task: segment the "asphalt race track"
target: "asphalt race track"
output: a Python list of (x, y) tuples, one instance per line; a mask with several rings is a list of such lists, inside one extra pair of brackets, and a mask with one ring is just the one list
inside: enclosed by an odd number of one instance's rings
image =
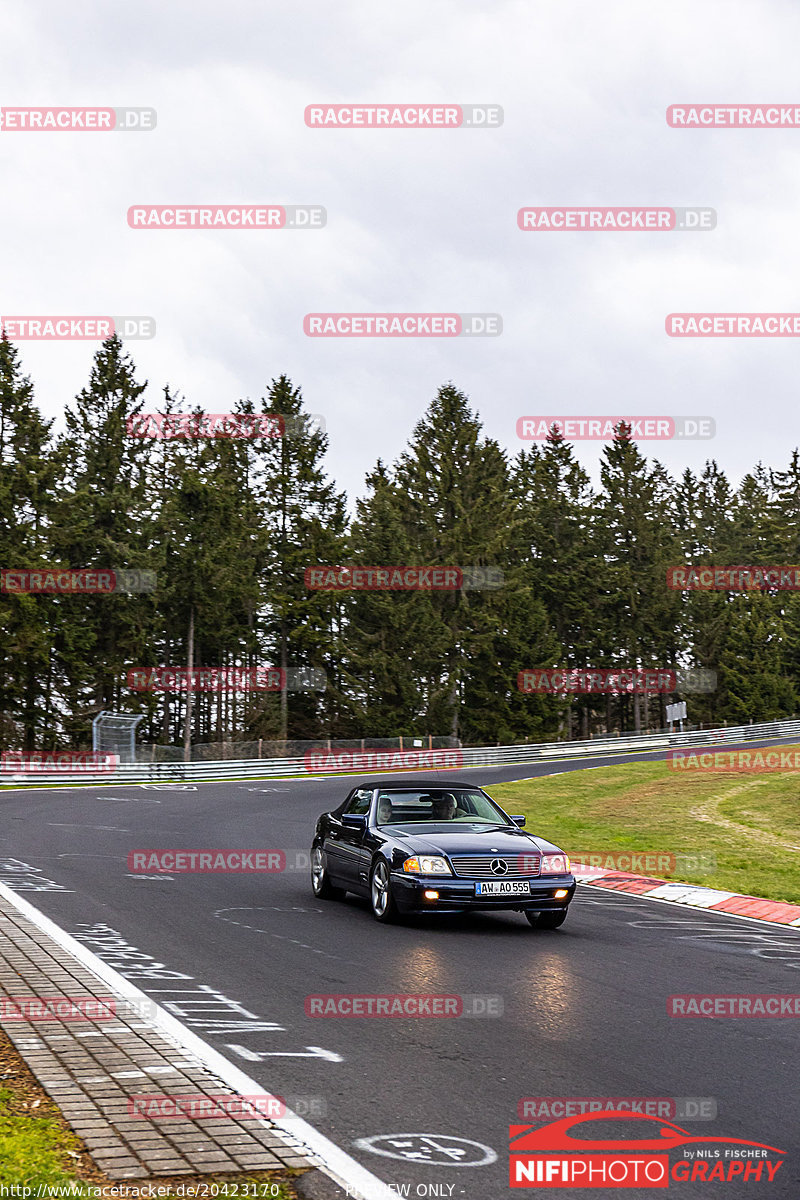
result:
[[(313, 899), (305, 861), (316, 816), (339, 801), (355, 780), (337, 779), (200, 784), (184, 791), (165, 784), (1, 792), (0, 877), (69, 933), (87, 939), (109, 926), (144, 958), (125, 960), (98, 941), (86, 943), (160, 1003), (180, 1004), (182, 992), (203, 985), (224, 998), (195, 1030), (267, 1089), (311, 1106), (299, 1113), (401, 1194), (490, 1200), (520, 1194), (508, 1186), (508, 1130), (522, 1097), (713, 1097), (719, 1111), (715, 1120), (675, 1120), (698, 1135), (723, 1135), (768, 1143), (788, 1153), (774, 1182), (670, 1184), (670, 1194), (707, 1200), (716, 1194), (800, 1198), (797, 1020), (674, 1019), (667, 1016), (667, 996), (676, 993), (800, 993), (800, 933), (580, 886), (566, 923), (560, 931), (534, 932), (519, 913), (456, 918), (383, 927), (371, 918), (366, 902), (323, 903)], [(322, 1019), (305, 1016), (306, 996), (326, 994), (436, 993), (502, 997), (503, 1016), (482, 1018)], [(288, 870), (274, 874), (176, 874), (163, 878), (130, 876), (126, 856), (133, 849), (283, 849)], [(485, 784), (627, 760), (620, 758), (462, 771), (458, 778)], [(422, 1134), (404, 1146), (377, 1143), (399, 1157), (385, 1157), (356, 1144), (360, 1139)], [(463, 1150), (474, 1160), (493, 1156), (451, 1139), (467, 1139), (497, 1156), (490, 1164), (456, 1165), (451, 1154)], [(7, 860), (24, 863), (61, 888), (27, 889), (32, 876)], [(561, 1197), (592, 1195), (592, 1191), (559, 1188)], [(159, 979), (165, 968), (189, 979)], [(631, 1197), (654, 1194), (639, 1188), (622, 1193)]]

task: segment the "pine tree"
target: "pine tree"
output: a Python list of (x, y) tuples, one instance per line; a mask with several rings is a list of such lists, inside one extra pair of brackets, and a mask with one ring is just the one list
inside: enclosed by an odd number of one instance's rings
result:
[[(674, 525), (679, 544), (679, 553), (674, 564), (730, 566), (740, 561), (736, 532), (732, 518), (734, 493), (727, 478), (714, 460), (706, 462), (699, 477), (687, 470), (675, 491)], [(738, 598), (723, 591), (700, 590), (677, 594), (680, 614), (678, 626), (681, 649), (692, 666), (717, 671), (717, 689), (710, 693), (687, 696), (689, 719), (692, 724), (716, 724), (726, 719), (729, 712), (724, 673), (719, 669), (726, 649), (732, 609)]]
[[(671, 528), (670, 511), (672, 484), (660, 463), (649, 466), (630, 436), (630, 426), (620, 425), (612, 444), (605, 449), (601, 465), (602, 493), (599, 506), (600, 551), (609, 585), (605, 600), (604, 626), (608, 629), (610, 661), (605, 665), (632, 668), (668, 667), (676, 663), (679, 646), (676, 631), (680, 612), (677, 594), (667, 589), (667, 567), (678, 560), (679, 546)], [(634, 694), (629, 698), (623, 695), (618, 702), (623, 727), (632, 708), (634, 730), (640, 731), (643, 707), (646, 725), (652, 698)], [(660, 707), (666, 697), (660, 695), (655, 702)]]
[(342, 678), (336, 631), (340, 602), (335, 594), (312, 590), (306, 585), (305, 570), (318, 564), (337, 564), (344, 551), (347, 520), (345, 496), (326, 478), (322, 463), (328, 444), (328, 436), (314, 425), (304, 407), (301, 391), (284, 374), (274, 380), (262, 402), (262, 412), (281, 414), (287, 424), (285, 437), (259, 439), (260, 500), (270, 539), (269, 565), (263, 580), (263, 597), (266, 607), (263, 632), (282, 672), (308, 669), (325, 672), (329, 684), (321, 698), (313, 690), (289, 691), (288, 684), (281, 691), (278, 737), (315, 737), (321, 725), (328, 730), (346, 704), (346, 683)]
[[(4, 334), (0, 338), (0, 565), (4, 568), (33, 568), (47, 566), (47, 539), (57, 467), (50, 441), (51, 422), (44, 421), (37, 409), (30, 379), (22, 375), (18, 352)], [(54, 713), (50, 688), (49, 644), (52, 635), (51, 596), (5, 593), (0, 596), (0, 748), (23, 746), (28, 751), (45, 742), (55, 745)]]
[(800, 564), (800, 452), (796, 448), (792, 453), (790, 463), (786, 471), (776, 471), (772, 473), (773, 505), (778, 524), (779, 532), (776, 549), (782, 563), (793, 564)]
[[(483, 585), (450, 591), (416, 591), (360, 596), (354, 608), (349, 632), (363, 662), (371, 638), (379, 653), (375, 656), (378, 681), (394, 673), (396, 682), (381, 720), (392, 716), (404, 722), (404, 731), (445, 735), (470, 742), (505, 741), (538, 728), (541, 706), (517, 691), (517, 673), (527, 665), (527, 654), (553, 652), (543, 609), (521, 584), (524, 583), (512, 552), (514, 505), (507, 462), (496, 441), (484, 438), (466, 397), (451, 384), (442, 387), (416, 426), (408, 448), (389, 472), (380, 465), (371, 478), (373, 494), (361, 508), (353, 532), (357, 560), (375, 565), (450, 566), (464, 569), (468, 583), (475, 581)], [(486, 575), (469, 579), (472, 569), (484, 570)], [(490, 586), (491, 571), (502, 586)]]
[[(165, 630), (172, 632), (167, 652), (170, 666), (218, 668), (222, 671), (244, 671), (259, 664), (256, 618), (259, 596), (258, 578), (267, 554), (264, 533), (248, 480), (247, 459), (252, 447), (243, 439), (189, 439), (173, 455), (160, 521), (166, 577), (160, 604)], [(194, 741), (227, 740), (252, 722), (252, 711), (262, 700), (258, 693), (222, 687), (216, 692), (188, 690), (183, 700), (182, 730), (186, 749)]]
[[(364, 737), (389, 737), (418, 735), (429, 732), (420, 702), (420, 691), (414, 667), (414, 647), (408, 642), (408, 631), (414, 620), (414, 605), (418, 598), (414, 592), (358, 591), (347, 597), (345, 608), (345, 636), (347, 671), (353, 684), (358, 735)], [(414, 554), (402, 516), (398, 485), (391, 480), (384, 463), (379, 460), (374, 470), (366, 476), (367, 495), (356, 502), (356, 515), (350, 533), (352, 563), (367, 566), (412, 563)]]
[[(786, 471), (773, 473), (773, 482), (775, 494), (775, 508), (779, 525), (778, 564), (794, 565), (800, 571), (800, 453), (796, 448), (792, 453), (790, 463)], [(792, 686), (791, 714), (795, 714), (800, 706), (800, 595), (792, 592), (781, 595), (781, 612), (784, 634), (782, 649), (782, 667)]]
[[(141, 398), (146, 386), (135, 381), (135, 368), (116, 334), (105, 342), (94, 357), (89, 384), (65, 410), (67, 431), (58, 444), (64, 464), (63, 493), (56, 510), (52, 531), (52, 550), (60, 565), (76, 568), (150, 569), (144, 526), (146, 490), (146, 446), (128, 433), (127, 420), (142, 410)], [(87, 744), (92, 716), (102, 709), (118, 708), (124, 696), (125, 669), (143, 641), (151, 606), (144, 596), (115, 593), (109, 596), (93, 594), (55, 597), (58, 626), (55, 642), (57, 667), (70, 712), (68, 731), (73, 744)]]
[[(589, 667), (598, 664), (604, 653), (604, 637), (601, 624), (604, 562), (596, 544), (597, 530), (596, 503), (587, 474), (574, 457), (573, 449), (556, 428), (548, 437), (543, 447), (520, 452), (515, 463), (513, 486), (518, 508), (517, 536), (520, 557), (533, 595), (542, 603), (558, 643), (554, 661), (529, 662), (527, 666)], [(589, 737), (593, 697), (550, 697), (548, 701), (551, 714), (566, 726), (567, 738), (572, 736), (572, 712), (576, 714), (581, 726), (579, 736)]]
[(722, 681), (726, 696), (726, 716), (735, 724), (756, 723), (789, 717), (794, 708), (795, 698), (791, 682), (786, 676), (782, 665), (783, 625), (770, 596), (755, 592), (737, 596), (737, 602), (730, 607), (728, 635), (720, 663)]

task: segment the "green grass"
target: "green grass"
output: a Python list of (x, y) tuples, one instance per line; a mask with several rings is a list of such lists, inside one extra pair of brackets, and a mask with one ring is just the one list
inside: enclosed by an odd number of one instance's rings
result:
[(579, 851), (658, 851), (677, 854), (714, 856), (715, 866), (710, 870), (691, 870), (691, 864), (678, 862), (674, 871), (656, 872), (660, 877), (800, 904), (800, 771), (753, 772), (677, 770), (660, 761), (617, 765), (489, 786), (485, 789), (509, 812), (526, 813), (528, 829), (549, 839), (572, 855)]
[(69, 1160), (69, 1151), (76, 1153), (81, 1149), (77, 1139), (62, 1129), (56, 1120), (48, 1116), (38, 1117), (27, 1112), (20, 1112), (14, 1104), (17, 1095), (10, 1088), (0, 1087), (0, 1184), (28, 1184), (66, 1185), (77, 1177), (64, 1166)]

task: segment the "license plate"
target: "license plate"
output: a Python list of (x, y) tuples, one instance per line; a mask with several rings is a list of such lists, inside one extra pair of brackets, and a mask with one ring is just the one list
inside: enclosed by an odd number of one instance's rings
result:
[(500, 881), (475, 882), (476, 896), (488, 895), (492, 896), (503, 895), (530, 895), (530, 882), (524, 881), (498, 880)]

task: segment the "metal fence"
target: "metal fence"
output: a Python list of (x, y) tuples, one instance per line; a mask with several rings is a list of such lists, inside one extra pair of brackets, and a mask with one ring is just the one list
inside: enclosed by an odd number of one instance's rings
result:
[(636, 734), (578, 742), (528, 744), (464, 749), (390, 746), (360, 749), (360, 741), (354, 742), (351, 750), (335, 747), (329, 753), (326, 743), (318, 740), (310, 745), (303, 755), (190, 762), (176, 761), (121, 763), (112, 771), (90, 773), (82, 771), (21, 774), (0, 771), (0, 783), (23, 783), (32, 786), (45, 782), (102, 782), (133, 783), (159, 781), (191, 782), (360, 773), (380, 773), (393, 770), (418, 770), (428, 767), (449, 770), (472, 766), (509, 764), (513, 765), (650, 751), (694, 745), (711, 746), (774, 738), (800, 738), (800, 719), (678, 733)]
[[(445, 749), (459, 746), (458, 740), (453, 737), (436, 737), (425, 735), (421, 737), (373, 738), (342, 740), (318, 739), (285, 741), (261, 739), (250, 741), (193, 743), (190, 749), (190, 761), (195, 762), (288, 759), (300, 758), (309, 751), (318, 749), (355, 751), (376, 750)], [(137, 746), (136, 761), (142, 764), (185, 761), (183, 747), (144, 743)]]

